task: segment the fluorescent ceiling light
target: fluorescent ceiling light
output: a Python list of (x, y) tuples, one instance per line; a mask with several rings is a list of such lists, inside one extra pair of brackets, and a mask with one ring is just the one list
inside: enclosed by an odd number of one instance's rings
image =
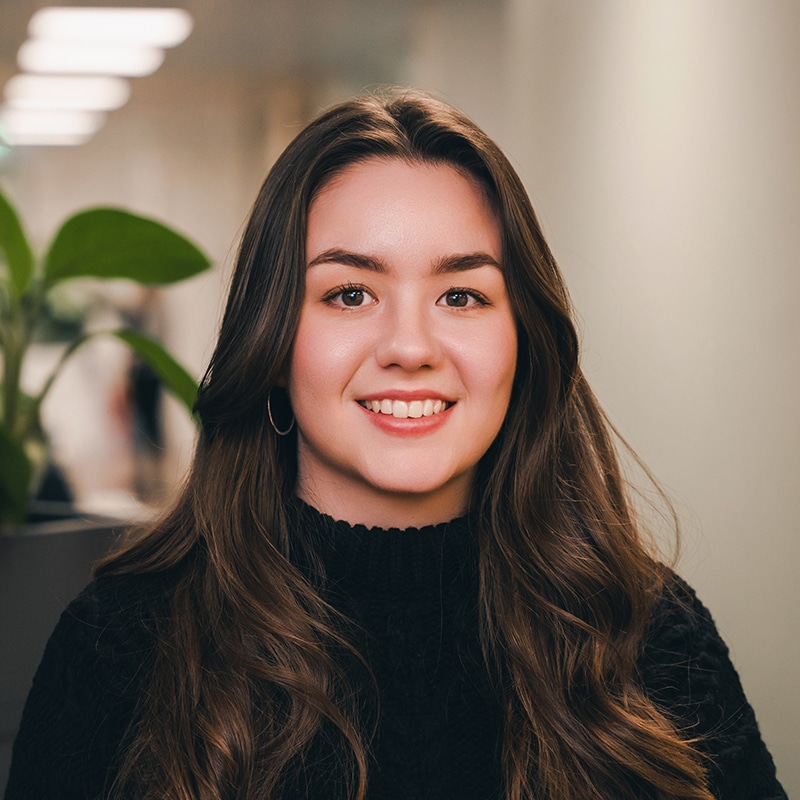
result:
[(29, 25), (30, 37), (66, 40), (124, 41), (167, 48), (178, 45), (186, 39), (192, 30), (192, 17), (186, 10), (175, 8), (113, 8), (91, 7), (50, 7), (41, 9), (34, 14)]
[(34, 13), (29, 26), (30, 39), (23, 44), (18, 53), (18, 64), (25, 74), (14, 76), (5, 87), (6, 105), (0, 109), (0, 122), (11, 144), (79, 144), (85, 142), (104, 124), (105, 116), (102, 112), (121, 107), (130, 97), (130, 87), (118, 76), (139, 77), (154, 73), (164, 61), (164, 48), (173, 47), (184, 41), (192, 30), (192, 18), (185, 10), (174, 8), (47, 7)]
[(121, 78), (108, 76), (72, 76), (20, 74), (11, 78), (5, 86), (5, 98), (10, 107), (24, 109), (59, 109), (112, 110), (120, 107), (126, 103), (131, 95), (128, 82)]
[(35, 39), (26, 41), (21, 47), (18, 53), (18, 65), (25, 71), (36, 73), (100, 74), (139, 77), (151, 74), (161, 66), (164, 58), (163, 51), (156, 48), (133, 45), (104, 43), (71, 43), (52, 40)]
[(105, 121), (105, 114), (94, 111), (50, 111), (19, 109), (5, 107), (0, 110), (0, 123), (11, 145), (44, 144), (80, 144), (88, 140), (101, 128)]
[(33, 133), (21, 134), (12, 138), (11, 147), (30, 146), (79, 146), (87, 143), (92, 138), (93, 134), (74, 134), (53, 132), (39, 134)]

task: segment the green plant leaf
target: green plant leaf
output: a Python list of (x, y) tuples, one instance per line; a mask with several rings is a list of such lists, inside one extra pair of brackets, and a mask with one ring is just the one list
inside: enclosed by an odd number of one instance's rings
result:
[(29, 284), (33, 271), (33, 255), (24, 233), (19, 217), (5, 196), (0, 191), (0, 247), (9, 270), (12, 285), (17, 295), (21, 296)]
[(0, 523), (20, 522), (24, 520), (27, 504), (29, 487), (32, 471), (32, 465), (22, 447), (9, 436), (5, 429), (0, 428)]
[(45, 276), (48, 283), (76, 277), (127, 278), (145, 284), (169, 284), (198, 274), (210, 267), (210, 261), (202, 251), (185, 237), (157, 221), (115, 208), (97, 208), (81, 212), (68, 219), (57, 233), (45, 258)]
[(167, 387), (186, 407), (191, 415), (198, 388), (197, 383), (181, 365), (155, 341), (132, 330), (125, 329), (110, 332), (133, 348), (155, 371)]

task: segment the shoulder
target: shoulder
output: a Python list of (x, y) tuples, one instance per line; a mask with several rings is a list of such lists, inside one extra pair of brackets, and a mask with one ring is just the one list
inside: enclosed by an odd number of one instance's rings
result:
[(29, 694), (14, 747), (6, 798), (48, 797), (57, 800), (81, 796), (99, 796), (111, 773), (115, 755), (135, 714), (137, 704), (157, 643), (158, 627), (169, 611), (170, 580), (164, 574), (104, 576), (96, 579), (65, 609), (47, 644)]
[(700, 727), (704, 736), (713, 731), (727, 711), (713, 698), (732, 696), (731, 702), (741, 706), (743, 701), (739, 679), (731, 661), (728, 648), (719, 633), (711, 614), (691, 587), (678, 576), (669, 575), (655, 606), (639, 666), (640, 674), (647, 693), (655, 703), (680, 719), (693, 736)]
[(710, 612), (698, 597), (694, 589), (676, 574), (672, 573), (667, 577), (655, 606), (645, 641), (645, 647), (640, 666), (649, 690), (667, 693), (674, 688), (673, 675), (675, 669), (684, 670), (688, 667), (698, 670), (698, 679), (704, 674), (712, 675), (729, 661), (728, 648), (720, 635)]
[(747, 700), (728, 648), (721, 636), (710, 612), (687, 583), (674, 574), (668, 577), (655, 608), (639, 665), (641, 680), (647, 695), (680, 726), (687, 737), (698, 741), (698, 746), (709, 758), (712, 787), (719, 798), (786, 798), (776, 778), (773, 761), (762, 740), (754, 711)]
[(131, 698), (137, 691), (145, 667), (155, 650), (159, 627), (169, 614), (170, 582), (162, 575), (113, 575), (96, 578), (64, 610), (48, 642), (41, 662), (34, 678), (31, 698), (58, 692), (67, 695), (72, 691), (79, 698), (91, 695), (95, 700)]
[(98, 577), (83, 590), (64, 610), (50, 642), (64, 636), (92, 643), (92, 649), (97, 656), (108, 655), (128, 643), (133, 647), (154, 640), (160, 623), (168, 617), (172, 581), (165, 573), (149, 574), (111, 575)]
[[(640, 674), (648, 695), (661, 707), (683, 720), (693, 734), (699, 729), (705, 736), (713, 731), (727, 714), (739, 714), (746, 704), (739, 679), (730, 657), (729, 649), (720, 634), (710, 612), (687, 583), (673, 573), (666, 581), (654, 609), (639, 665)], [(734, 708), (725, 708), (730, 703)]]
[(174, 576), (169, 572), (133, 574), (111, 574), (98, 576), (66, 607), (63, 617), (74, 619), (77, 623), (94, 624), (134, 624), (161, 616), (168, 611), (169, 601), (174, 583)]

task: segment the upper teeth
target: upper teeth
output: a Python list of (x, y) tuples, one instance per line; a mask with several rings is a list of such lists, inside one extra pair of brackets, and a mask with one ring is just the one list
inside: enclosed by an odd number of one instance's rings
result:
[(360, 404), (369, 410), (402, 419), (409, 418), (419, 418), (425, 416), (431, 416), (442, 411), (447, 407), (447, 403), (439, 399), (430, 399), (409, 401), (386, 399), (380, 400), (370, 400), (360, 401)]

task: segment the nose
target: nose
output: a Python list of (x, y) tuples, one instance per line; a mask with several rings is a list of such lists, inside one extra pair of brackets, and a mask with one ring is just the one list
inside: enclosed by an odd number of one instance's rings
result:
[(436, 367), (442, 356), (442, 345), (431, 314), (421, 305), (414, 303), (404, 303), (397, 305), (386, 313), (376, 324), (380, 326), (375, 353), (379, 366), (386, 368), (395, 367), (407, 372), (415, 371), (427, 367)]

